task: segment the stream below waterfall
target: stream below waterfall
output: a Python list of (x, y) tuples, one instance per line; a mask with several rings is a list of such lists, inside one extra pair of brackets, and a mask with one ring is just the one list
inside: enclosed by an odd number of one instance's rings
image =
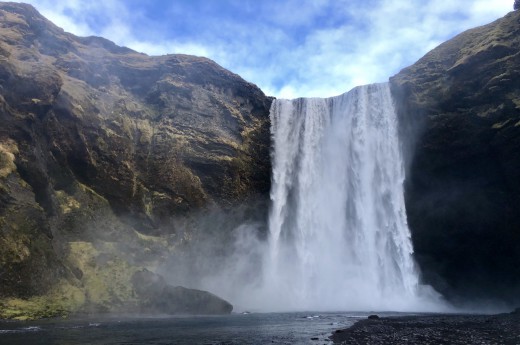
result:
[[(77, 345), (82, 344), (97, 345), (108, 344), (112, 345), (147, 344), (151, 345), (168, 344), (212, 345), (221, 344), (321, 344), (330, 342), (328, 338), (335, 330), (350, 326), (356, 321), (367, 317), (368, 313), (347, 313), (343, 312), (333, 313), (302, 312), (300, 313), (265, 313), (235, 314), (224, 316), (125, 317), (106, 317), (64, 320), (44, 320), (28, 322), (0, 322), (0, 344), (19, 345), (25, 344), (38, 345)], [(394, 313), (383, 313), (382, 315), (397, 315)]]

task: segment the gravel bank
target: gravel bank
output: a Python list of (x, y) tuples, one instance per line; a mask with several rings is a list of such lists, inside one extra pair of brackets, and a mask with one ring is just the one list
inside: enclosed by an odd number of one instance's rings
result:
[(360, 345), (369, 345), (382, 344), (387, 345), (398, 344), (463, 345), (520, 345), (520, 312), (518, 308), (515, 312), (507, 314), (489, 315), (442, 315), (391, 317), (375, 319), (369, 319), (360, 321), (350, 328), (336, 331), (330, 338), (337, 344)]

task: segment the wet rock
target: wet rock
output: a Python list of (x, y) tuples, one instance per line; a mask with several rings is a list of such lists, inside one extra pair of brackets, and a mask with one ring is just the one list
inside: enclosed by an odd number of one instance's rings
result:
[(140, 312), (144, 313), (163, 314), (202, 314), (206, 315), (215, 314), (230, 314), (233, 308), (230, 303), (208, 292), (200, 290), (168, 285), (165, 281), (163, 277), (145, 269), (135, 273), (132, 278), (132, 282), (134, 289), (140, 300), (139, 304)]
[(502, 345), (517, 344), (520, 337), (520, 329), (518, 325), (519, 318), (506, 313), (497, 315), (446, 315), (424, 316), (410, 316), (381, 318), (377, 323), (367, 320), (361, 320), (342, 332), (336, 332), (330, 337), (334, 343), (343, 344), (364, 344), (368, 345), (383, 344), (393, 345), (402, 344), (491, 344)]
[(390, 80), (400, 120), (402, 137), (414, 138), (407, 148), (407, 165), (409, 170), (405, 184), (405, 197), (408, 221), (411, 230), (415, 257), (420, 266), (424, 280), (452, 301), (497, 299), (516, 305), (520, 302), (520, 231), (520, 218), (517, 213), (520, 207), (520, 63), (518, 52), (520, 48), (520, 11), (515, 11), (490, 24), (467, 31), (444, 43), (427, 54), (412, 66), (404, 69)]

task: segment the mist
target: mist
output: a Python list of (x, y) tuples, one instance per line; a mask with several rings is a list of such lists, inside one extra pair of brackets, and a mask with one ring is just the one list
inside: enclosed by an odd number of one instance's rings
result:
[[(169, 258), (159, 271), (174, 284), (208, 290), (228, 300), (235, 305), (235, 311), (291, 311), (302, 310), (325, 311), (349, 310), (354, 311), (447, 311), (451, 308), (434, 289), (421, 283), (419, 270), (413, 258), (413, 250), (406, 218), (403, 190), (404, 166), (398, 132), (397, 118), (388, 84), (374, 84), (357, 88), (341, 96), (325, 99), (276, 100), (271, 108), (271, 127), (273, 146), (273, 173), (270, 205), (244, 205), (232, 210), (214, 209), (197, 216), (193, 238)], [(269, 216), (264, 212), (269, 206)]]

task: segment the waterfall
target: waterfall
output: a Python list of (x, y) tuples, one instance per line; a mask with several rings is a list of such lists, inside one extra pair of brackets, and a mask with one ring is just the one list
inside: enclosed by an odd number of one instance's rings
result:
[[(268, 224), (269, 232), (266, 242), (262, 224), (245, 222), (228, 234), (233, 243), (219, 237), (220, 232), (197, 242), (192, 253), (183, 258), (181, 250), (166, 269), (175, 284), (211, 291), (233, 303), (236, 310), (269, 312), (284, 311), (449, 311), (448, 307), (434, 290), (419, 283), (406, 216), (403, 191), (404, 169), (399, 137), (397, 119), (388, 83), (358, 87), (340, 96), (324, 99), (316, 98), (274, 101), (270, 111), (273, 139), (271, 204)], [(217, 213), (199, 219), (200, 226), (211, 228), (225, 227), (228, 214)]]
[(413, 251), (406, 216), (403, 192), (404, 170), (397, 126), (397, 119), (388, 83), (381, 83), (358, 87), (340, 96), (329, 98), (303, 98), (292, 100), (275, 100), (271, 108), (272, 135), (274, 145), (268, 254), (263, 274), (270, 291), (271, 309), (346, 310), (412, 310), (417, 308), (420, 286), (412, 255)]

